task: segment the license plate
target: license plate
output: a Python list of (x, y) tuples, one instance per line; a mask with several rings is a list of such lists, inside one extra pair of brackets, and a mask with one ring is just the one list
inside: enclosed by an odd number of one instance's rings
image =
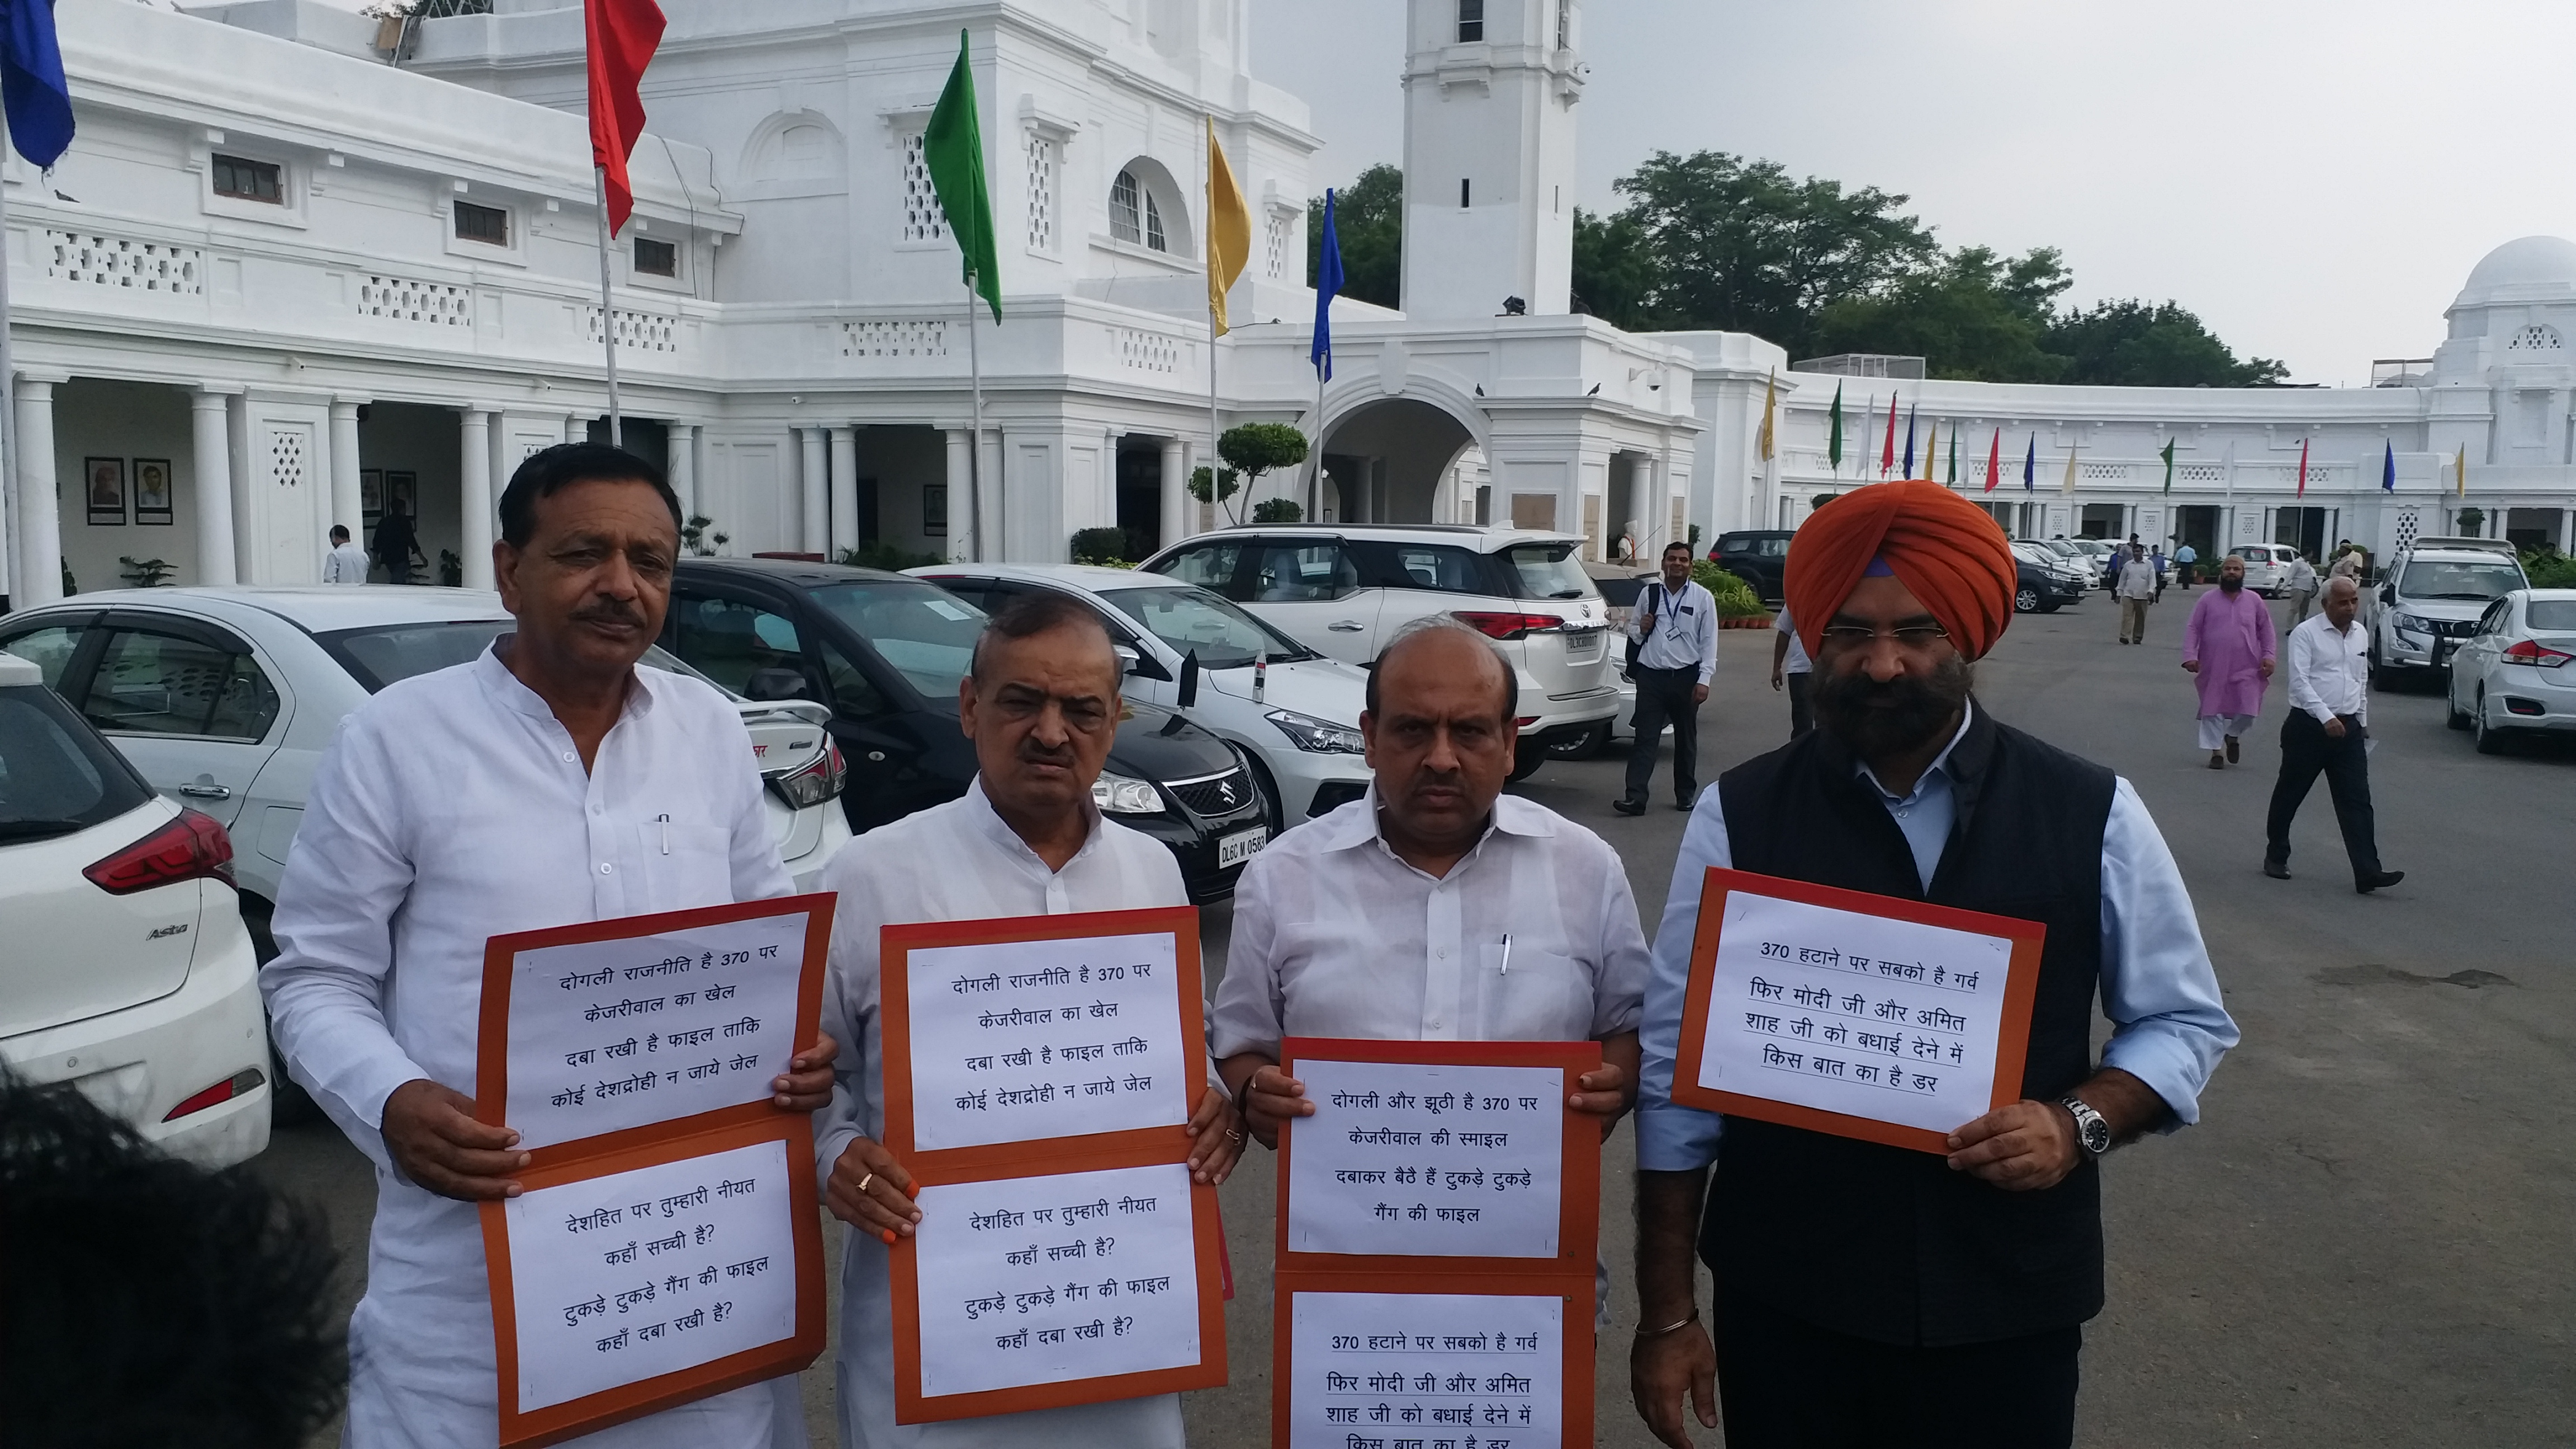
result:
[(1256, 827), (1220, 838), (1218, 845), (1218, 866), (1224, 868), (1247, 861), (1265, 847), (1269, 834), (1267, 827)]
[(1568, 632), (1566, 651), (1569, 661), (1581, 662), (1597, 657), (1601, 648), (1603, 637), (1602, 631)]

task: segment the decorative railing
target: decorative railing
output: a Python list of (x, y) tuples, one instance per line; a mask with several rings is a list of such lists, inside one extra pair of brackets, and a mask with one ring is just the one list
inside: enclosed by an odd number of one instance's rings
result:
[[(675, 318), (618, 309), (614, 312), (615, 339), (617, 347), (649, 352), (668, 353), (677, 351), (677, 330)], [(586, 309), (588, 338), (594, 344), (601, 340), (601, 308), (594, 305)]]
[(370, 274), (360, 283), (356, 308), (359, 316), (420, 324), (470, 328), (472, 324), (472, 291), (468, 286), (420, 281)]
[(1117, 328), (1116, 345), (1120, 362), (1129, 369), (1155, 373), (1176, 374), (1180, 371), (1181, 345), (1178, 338), (1133, 328)]
[(902, 320), (844, 321), (841, 354), (842, 358), (888, 359), (942, 357), (947, 356), (946, 322), (939, 320), (906, 319)]
[(63, 280), (173, 296), (201, 296), (204, 289), (204, 255), (203, 249), (83, 232), (47, 228), (39, 234), (46, 276)]

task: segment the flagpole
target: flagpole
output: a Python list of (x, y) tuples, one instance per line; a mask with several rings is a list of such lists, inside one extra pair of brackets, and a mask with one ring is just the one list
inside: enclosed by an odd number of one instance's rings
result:
[[(11, 316), (5, 256), (0, 256), (0, 596), (5, 596), (13, 609), (22, 609), (37, 601), (27, 594), (23, 498), (18, 459), (15, 413), (15, 378), (11, 342)], [(5, 185), (0, 185), (0, 242), (7, 236)], [(6, 120), (0, 117), (0, 165), (5, 165), (8, 143)]]
[(1322, 446), (1325, 436), (1324, 404), (1325, 384), (1322, 366), (1313, 368), (1316, 374), (1315, 440), (1311, 450), (1311, 467), (1306, 520), (1311, 523), (1320, 521), (1320, 487)]
[[(1210, 351), (1208, 373), (1209, 392), (1208, 399), (1211, 445), (1209, 457), (1210, 479), (1210, 498), (1221, 500), (1221, 488), (1219, 483), (1218, 432), (1217, 352), (1218, 338), (1213, 302), (1211, 302), (1208, 313)], [(1223, 505), (1220, 500), (1218, 507), (1223, 518)]]
[(617, 372), (615, 326), (609, 254), (610, 238), (604, 164), (594, 164), (594, 180), (602, 305), (602, 327), (610, 426), (610, 446), (623, 448), (622, 412)]
[(983, 400), (981, 388), (977, 309), (979, 304), (973, 276), (970, 272), (965, 278), (968, 306), (966, 321), (969, 344), (971, 392), (971, 420), (969, 460), (970, 562), (984, 562), (985, 535), (982, 523), (980, 472), (982, 435), (984, 428)]

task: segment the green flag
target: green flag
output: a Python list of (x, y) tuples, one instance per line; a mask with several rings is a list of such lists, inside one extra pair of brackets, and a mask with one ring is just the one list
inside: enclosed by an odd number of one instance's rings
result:
[(987, 190), (967, 32), (961, 30), (961, 51), (924, 132), (924, 158), (937, 198), (962, 252), (964, 279), (988, 302), (997, 323), (1002, 318), (991, 206)]
[(2175, 442), (2170, 437), (2160, 452), (2164, 465), (2163, 494), (2170, 495), (2173, 478)]
[(1843, 453), (1843, 430), (1842, 385), (1839, 381), (1830, 409), (1829, 454), (1831, 467), (1837, 474)]

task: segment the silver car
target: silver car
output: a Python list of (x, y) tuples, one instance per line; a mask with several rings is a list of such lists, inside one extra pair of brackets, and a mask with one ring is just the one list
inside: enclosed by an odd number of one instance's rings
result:
[(2447, 689), (2448, 721), (2452, 728), (2473, 731), (2479, 753), (2500, 753), (2509, 735), (2522, 732), (2576, 731), (2576, 589), (2521, 588), (2509, 592), (2489, 605), (2451, 654)]

